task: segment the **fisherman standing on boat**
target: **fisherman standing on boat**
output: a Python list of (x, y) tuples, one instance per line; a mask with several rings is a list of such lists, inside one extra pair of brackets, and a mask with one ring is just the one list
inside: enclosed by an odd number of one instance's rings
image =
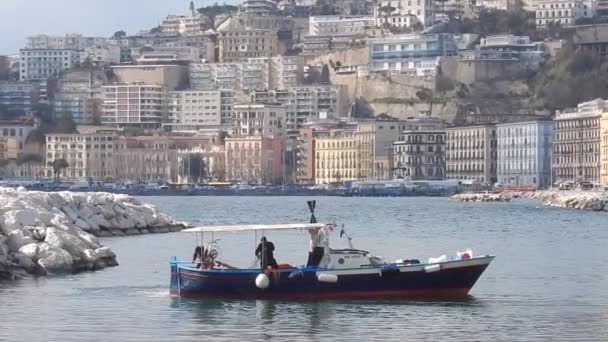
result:
[(274, 269), (279, 268), (273, 254), (275, 249), (274, 244), (266, 239), (266, 237), (262, 237), (260, 243), (256, 249), (255, 254), (260, 260), (261, 269), (265, 270), (269, 265)]

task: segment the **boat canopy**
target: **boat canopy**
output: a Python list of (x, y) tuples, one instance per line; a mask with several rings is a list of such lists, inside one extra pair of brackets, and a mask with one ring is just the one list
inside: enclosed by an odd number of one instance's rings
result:
[(213, 233), (222, 232), (237, 232), (254, 231), (287, 230), (313, 230), (322, 228), (328, 226), (323, 223), (306, 223), (304, 224), (284, 224), (262, 225), (237, 225), (215, 226), (207, 226), (191, 228), (183, 230), (180, 232), (189, 233), (205, 233), (209, 232)]

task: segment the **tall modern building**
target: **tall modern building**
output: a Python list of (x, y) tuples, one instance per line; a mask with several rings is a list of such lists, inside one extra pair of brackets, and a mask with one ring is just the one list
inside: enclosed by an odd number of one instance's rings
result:
[(549, 120), (503, 124), (497, 125), (497, 150), (498, 154), (497, 165), (497, 171), (498, 185), (506, 187), (524, 187), (536, 189), (550, 187), (552, 183), (552, 167), (551, 163), (553, 144), (553, 122)]
[(183, 91), (173, 91), (168, 94), (167, 106), (169, 115), (162, 127), (172, 131), (191, 131), (195, 132), (200, 129), (213, 128), (219, 128), (222, 123), (222, 104), (220, 91), (200, 91), (187, 90)]
[(131, 83), (112, 85), (103, 87), (103, 97), (101, 122), (104, 124), (121, 127), (131, 127), (155, 129), (161, 127), (166, 111), (166, 89), (162, 86), (153, 84)]
[(600, 118), (606, 107), (606, 102), (600, 98), (591, 101), (580, 103), (577, 107), (556, 112), (554, 132), (554, 149), (553, 158), (554, 182), (560, 182), (568, 181), (575, 182), (590, 182), (598, 184), (600, 180)]
[(475, 180), (490, 184), (494, 184), (497, 180), (497, 140), (496, 127), (493, 125), (484, 125), (480, 126), (472, 126), (448, 128), (446, 131), (446, 179)]

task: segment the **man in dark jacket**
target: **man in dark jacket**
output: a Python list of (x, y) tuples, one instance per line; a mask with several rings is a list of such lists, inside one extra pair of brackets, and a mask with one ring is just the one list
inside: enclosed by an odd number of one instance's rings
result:
[(269, 265), (275, 269), (279, 268), (273, 254), (275, 249), (274, 244), (266, 239), (266, 237), (262, 237), (260, 243), (257, 247), (255, 252), (256, 258), (257, 256), (260, 260), (261, 269), (266, 269)]

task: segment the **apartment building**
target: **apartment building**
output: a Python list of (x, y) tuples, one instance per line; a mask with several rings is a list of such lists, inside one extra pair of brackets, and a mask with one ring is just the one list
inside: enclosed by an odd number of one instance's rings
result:
[(113, 166), (115, 134), (111, 133), (91, 133), (87, 134), (48, 134), (46, 137), (46, 154), (47, 176), (53, 178), (54, 174), (52, 165), (55, 160), (62, 159), (66, 160), (69, 165), (61, 174), (62, 177), (73, 180), (81, 180), (90, 179), (100, 181), (105, 179), (114, 177), (114, 164)]
[(188, 35), (199, 34), (203, 32), (204, 26), (204, 22), (202, 19), (201, 15), (188, 16), (180, 15), (169, 15), (161, 22), (160, 26), (161, 32), (171, 34)]
[(369, 72), (389, 71), (416, 76), (433, 76), (436, 74), (441, 58), (448, 56), (455, 55), (457, 51), (457, 47), (451, 34), (403, 34), (386, 37), (370, 39), (368, 44), (369, 48)]
[(50, 78), (57, 78), (64, 70), (69, 69), (81, 62), (82, 54), (79, 50), (60, 48), (61, 49), (26, 48), (20, 50), (20, 81), (45, 81)]
[(318, 85), (304, 86), (300, 85), (290, 87), (285, 89), (265, 90), (256, 90), (250, 93), (253, 102), (258, 103), (279, 103), (284, 105), (286, 109), (286, 128), (290, 130), (295, 130), (303, 127), (306, 122), (320, 119), (335, 118), (343, 116), (347, 116), (349, 103), (347, 97), (345, 85)]
[(497, 140), (496, 127), (493, 125), (482, 125), (478, 126), (456, 127), (446, 129), (446, 179), (475, 180), (490, 184), (496, 183), (497, 179)]
[(377, 7), (374, 8), (374, 14), (377, 26), (411, 27), (417, 23), (419, 23), (423, 26), (429, 26), (433, 23), (435, 15), (433, 0), (381, 0), (377, 2)]
[(537, 189), (550, 187), (552, 183), (552, 168), (551, 164), (553, 145), (553, 122), (549, 120), (541, 121), (534, 121), (503, 124), (497, 125), (497, 178), (499, 186), (510, 187), (524, 187)]
[(314, 139), (314, 162), (315, 184), (329, 184), (352, 180), (358, 180), (362, 178), (361, 171), (361, 140), (355, 135), (353, 131), (335, 130), (326, 133), (325, 136), (319, 136)]
[(238, 104), (234, 105), (233, 131), (235, 136), (240, 137), (254, 136), (273, 137), (280, 139), (284, 139), (286, 132), (286, 111), (284, 106), (279, 104), (271, 104), (267, 103), (263, 104), (248, 103), (246, 104)]
[(8, 113), (13, 113), (16, 115), (31, 114), (33, 110), (39, 102), (40, 94), (40, 88), (39, 84), (14, 81), (0, 81), (0, 107)]
[(237, 18), (231, 18), (217, 28), (218, 34), (218, 49), (219, 53), (218, 57), (220, 62), (234, 62), (249, 58), (269, 57), (277, 55), (278, 51), (278, 36), (276, 30), (256, 29), (245, 27), (237, 22)]
[(600, 179), (600, 119), (606, 107), (606, 102), (600, 98), (591, 101), (580, 103), (577, 107), (556, 112), (554, 121), (553, 158), (554, 182), (562, 182), (566, 181), (577, 182), (591, 182), (599, 185)]
[(405, 131), (393, 145), (393, 178), (412, 180), (441, 180), (445, 179), (445, 148), (446, 132), (443, 130), (419, 130), (415, 131)]
[(162, 86), (154, 84), (132, 83), (127, 84), (120, 84), (105, 86), (103, 88), (103, 97), (101, 123), (107, 125), (122, 127), (132, 127), (153, 129), (160, 128), (167, 108), (166, 97), (166, 89)]
[(0, 138), (5, 138), (14, 139), (17, 153), (17, 157), (18, 156), (26, 152), (27, 138), (37, 127), (34, 123), (15, 120), (4, 120), (0, 122)]
[(567, 27), (575, 25), (576, 21), (582, 18), (593, 18), (597, 13), (597, 0), (538, 0), (535, 7), (536, 27), (540, 28), (544, 28), (551, 24), (558, 24), (563, 27)]
[(313, 16), (309, 17), (309, 36), (337, 36), (344, 35), (348, 36), (361, 34), (365, 32), (365, 29), (376, 26), (374, 17), (366, 16), (350, 16), (328, 15), (322, 16)]
[(242, 136), (226, 138), (225, 143), (226, 181), (245, 182), (249, 184), (277, 184), (281, 182), (283, 178), (283, 155), (284, 147), (282, 139), (278, 137), (262, 136)]
[(168, 93), (167, 105), (169, 114), (163, 126), (166, 130), (177, 131), (191, 131), (195, 132), (200, 129), (215, 128), (219, 128), (222, 123), (222, 100), (220, 91), (202, 91), (186, 90), (184, 91), (173, 91)]

